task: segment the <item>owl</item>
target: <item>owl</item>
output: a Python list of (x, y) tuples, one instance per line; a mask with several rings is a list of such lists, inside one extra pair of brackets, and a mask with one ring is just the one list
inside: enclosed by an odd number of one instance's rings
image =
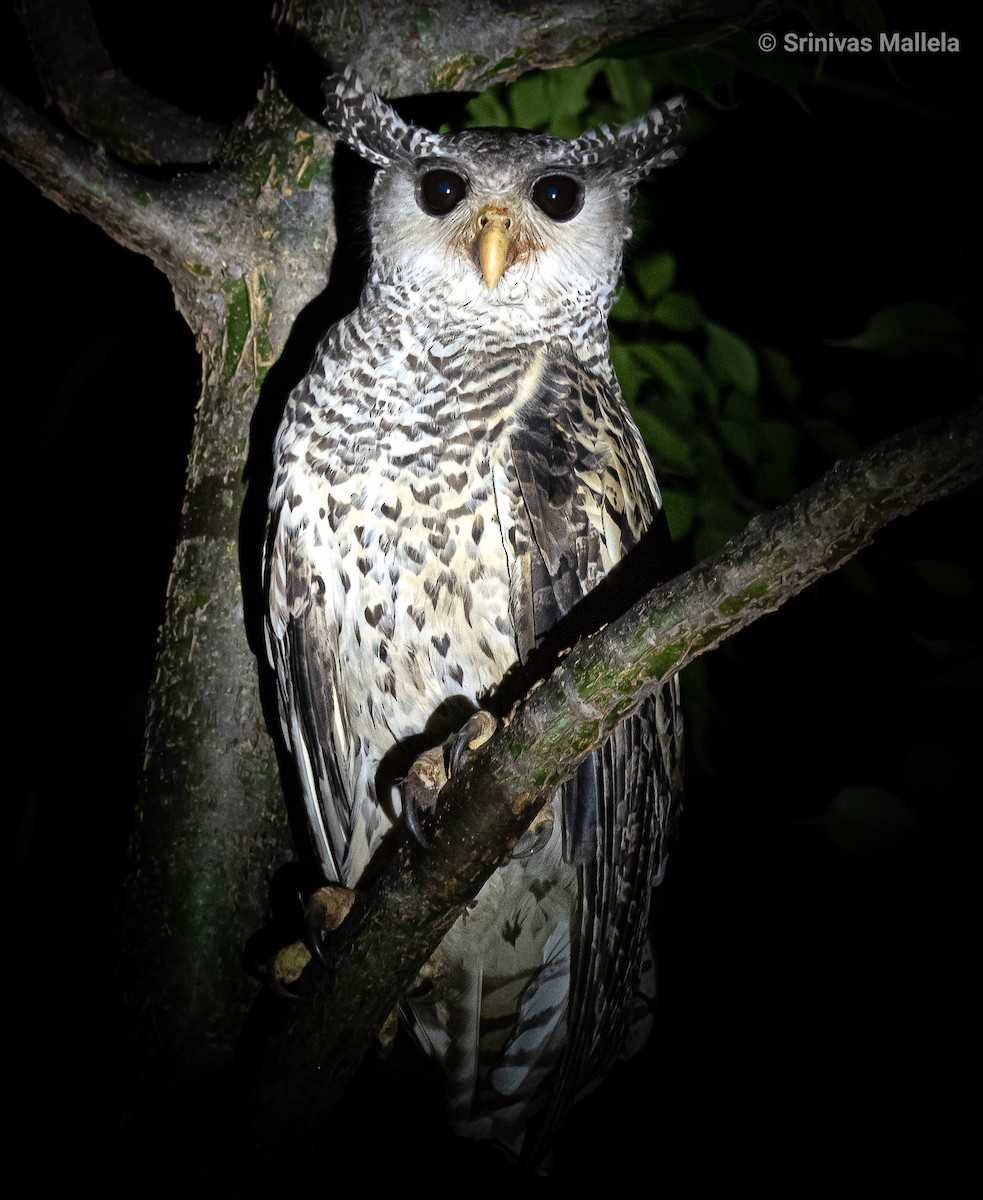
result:
[[(506, 684), (602, 590), (666, 572), (667, 550), (660, 495), (645, 447), (623, 401), (608, 352), (608, 315), (616, 294), (634, 184), (674, 159), (683, 101), (674, 100), (614, 132), (604, 127), (571, 141), (516, 130), (478, 129), (443, 135), (410, 124), (348, 72), (325, 82), (328, 127), (377, 169), (371, 193), (369, 267), (359, 306), (325, 334), (307, 377), (291, 392), (275, 445), (266, 572), (268, 653), (277, 678), (283, 732), (297, 766), (314, 850), (326, 881), (356, 889), (370, 879), (373, 859), (411, 814), (391, 766), (402, 748), (439, 740), (471, 713), (500, 711)], [(518, 1159), (533, 1163), (545, 1152), (569, 1107), (644, 1035), (650, 961), (647, 930), (650, 890), (662, 872), (667, 832), (678, 802), (681, 728), (676, 680), (659, 690), (556, 792), (536, 823), (449, 931), (402, 1013), (416, 1041), (444, 1070), (449, 1118), (463, 1136), (491, 1139)]]

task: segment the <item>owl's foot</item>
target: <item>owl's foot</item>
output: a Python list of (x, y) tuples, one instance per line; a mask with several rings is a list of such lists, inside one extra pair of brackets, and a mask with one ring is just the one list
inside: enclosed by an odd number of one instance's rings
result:
[(458, 1002), (465, 994), (468, 986), (467, 971), (456, 957), (449, 954), (441, 944), (421, 968), (407, 994), (409, 999), (417, 1004), (445, 1004)]
[(497, 727), (497, 720), (488, 710), (479, 709), (468, 719), (455, 738), (450, 753), (450, 775), (456, 774), (467, 760), (469, 754), (490, 740)]
[(414, 761), (403, 783), (401, 790), (403, 805), (407, 826), (415, 841), (426, 849), (432, 849), (432, 842), (425, 832), (421, 820), (421, 813), (430, 813), (435, 809), (438, 794), (448, 779), (443, 746), (439, 745), (427, 750)]
[(376, 1042), (376, 1053), (382, 1059), (389, 1058), (398, 1029), (399, 1009), (397, 1005), (390, 1013), (377, 1035)]
[(279, 950), (266, 967), (266, 981), (271, 990), (281, 996), (296, 1000), (297, 996), (290, 987), (299, 979), (311, 958), (311, 952), (303, 942), (297, 941)]
[(319, 888), (310, 896), (305, 907), (304, 920), (307, 947), (323, 962), (325, 961), (324, 945), (327, 935), (336, 930), (344, 921), (354, 904), (356, 896), (355, 891), (336, 884), (328, 884)]
[(461, 769), (469, 754), (489, 740), (497, 727), (497, 721), (491, 713), (485, 710), (476, 710), (457, 733), (445, 743), (428, 749), (415, 760), (404, 781), (401, 790), (407, 826), (415, 840), (427, 850), (434, 846), (423, 826), (420, 815), (435, 810), (438, 795), (449, 779)]
[(545, 848), (553, 833), (555, 820), (552, 802), (547, 802), (534, 819), (528, 830), (519, 841), (512, 853), (512, 859), (523, 859), (531, 857)]

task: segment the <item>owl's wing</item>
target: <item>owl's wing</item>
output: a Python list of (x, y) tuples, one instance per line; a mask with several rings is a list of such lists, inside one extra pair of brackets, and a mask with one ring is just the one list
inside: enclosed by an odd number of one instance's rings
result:
[[(580, 608), (592, 608), (587, 625), (610, 619), (671, 571), (669, 539), (655, 478), (641, 438), (622, 401), (614, 379), (604, 374), (589, 374), (573, 359), (549, 364), (536, 395), (521, 411), (521, 427), (512, 438), (512, 456), (522, 501), (519, 525), (528, 558), (527, 591), (513, 599), (513, 619), (522, 648), (540, 643), (557, 622), (571, 623)], [(674, 792), (678, 790), (681, 731), (675, 682), (659, 690), (637, 715), (622, 723), (601, 749), (590, 756), (561, 791), (564, 858), (575, 865), (578, 877), (577, 927), (571, 931), (571, 965), (565, 1038), (538, 1140), (547, 1144), (569, 1105), (610, 1066), (624, 1044), (632, 1017), (638, 973), (647, 948), (647, 893), (661, 869)], [(637, 548), (629, 573), (615, 568), (632, 548)]]
[(304, 551), (302, 524), (289, 518), (290, 506), (286, 501), (272, 518), (268, 542), (267, 569), (268, 615), (266, 633), (268, 658), (276, 673), (279, 710), (283, 734), (296, 762), (313, 844), (326, 878), (332, 882), (345, 882), (343, 865), (351, 821), (350, 787), (339, 766), (348, 760), (348, 729), (338, 699), (338, 631), (324, 604), (324, 583), (314, 579), (310, 560)]

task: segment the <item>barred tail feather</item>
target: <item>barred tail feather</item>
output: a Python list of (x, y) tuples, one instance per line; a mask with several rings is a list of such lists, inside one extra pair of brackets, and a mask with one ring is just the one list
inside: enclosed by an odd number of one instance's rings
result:
[(525, 1131), (531, 1117), (548, 1104), (557, 1067), (565, 1054), (573, 961), (572, 926), (577, 900), (574, 871), (567, 869), (569, 887), (556, 885), (562, 838), (557, 828), (545, 849), (525, 860), (513, 859), (484, 889), (477, 902), (452, 929), (441, 948), (432, 997), (409, 1001), (410, 1016), (418, 1041), (440, 1061), (447, 1078), (448, 1114), (459, 1135), (496, 1141), (510, 1156), (521, 1157)]

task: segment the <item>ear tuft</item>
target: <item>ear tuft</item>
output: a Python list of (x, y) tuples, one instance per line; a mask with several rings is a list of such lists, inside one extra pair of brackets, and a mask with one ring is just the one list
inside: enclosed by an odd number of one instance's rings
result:
[(571, 143), (571, 150), (581, 155), (584, 165), (598, 165), (623, 174), (629, 184), (635, 183), (653, 170), (670, 165), (683, 155), (684, 147), (672, 144), (679, 134), (686, 102), (681, 95), (655, 107), (634, 121), (613, 130), (606, 127), (588, 131)]
[(340, 74), (330, 76), (322, 83), (326, 104), (324, 116), (329, 129), (364, 158), (378, 166), (385, 167), (398, 158), (413, 158), (430, 149), (437, 136), (422, 128), (410, 125), (376, 94), (368, 90), (350, 65)]

